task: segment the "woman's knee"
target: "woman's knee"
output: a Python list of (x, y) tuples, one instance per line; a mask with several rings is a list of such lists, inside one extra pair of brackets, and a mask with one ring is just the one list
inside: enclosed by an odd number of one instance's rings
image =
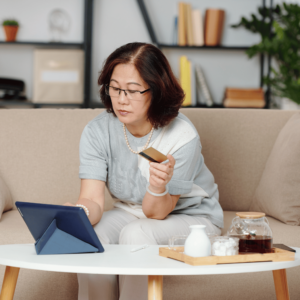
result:
[(111, 239), (107, 233), (104, 226), (103, 227), (101, 223), (99, 223), (94, 226), (94, 229), (99, 239), (102, 244), (115, 244)]
[(134, 221), (126, 225), (122, 230), (119, 237), (119, 244), (133, 244), (131, 245), (137, 244), (135, 245), (144, 244), (150, 244), (155, 245), (157, 244), (153, 231), (153, 226), (150, 224), (149, 219), (141, 219)]
[(108, 211), (110, 212), (104, 212), (102, 217), (100, 221), (95, 226), (94, 224), (94, 229), (101, 243), (106, 244), (117, 244), (118, 242), (118, 234), (117, 229), (114, 225), (116, 217), (113, 213), (114, 212)]

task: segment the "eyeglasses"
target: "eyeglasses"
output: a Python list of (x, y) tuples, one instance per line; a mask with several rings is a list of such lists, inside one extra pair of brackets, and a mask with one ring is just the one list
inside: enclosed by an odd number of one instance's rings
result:
[(145, 91), (129, 90), (121, 89), (119, 88), (107, 85), (105, 85), (105, 94), (111, 97), (119, 97), (121, 93), (122, 90), (129, 100), (142, 100), (144, 93), (145, 93), (151, 89), (143, 90)]

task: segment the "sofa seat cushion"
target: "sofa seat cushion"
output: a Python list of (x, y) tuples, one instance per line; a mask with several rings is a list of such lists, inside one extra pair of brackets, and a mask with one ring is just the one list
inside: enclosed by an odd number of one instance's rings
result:
[[(268, 220), (272, 231), (273, 233), (273, 243), (280, 244), (278, 243), (284, 244), (289, 246), (300, 247), (300, 226), (296, 226), (288, 225), (276, 219), (271, 217), (267, 217)], [(224, 227), (222, 230), (222, 235), (226, 235), (228, 230), (231, 225), (232, 219), (236, 216), (236, 212), (230, 211), (224, 211)]]
[(1, 220), (2, 213), (12, 209), (13, 207), (13, 202), (12, 197), (10, 191), (8, 187), (0, 175), (0, 218)]
[(12, 211), (5, 212), (2, 216), (1, 220), (0, 221), (0, 243), (1, 245), (6, 244), (15, 244), (30, 243), (34, 243), (35, 241), (18, 211), (16, 210), (10, 210)]
[[(31, 234), (22, 218), (17, 210), (13, 210), (4, 213), (0, 221), (0, 244), (8, 244), (29, 243), (33, 243), (35, 242)], [(273, 234), (273, 243), (281, 243), (292, 246), (300, 247), (300, 226), (293, 226), (285, 224), (271, 217), (268, 217)], [(226, 235), (227, 231), (231, 225), (232, 219), (236, 216), (236, 212), (230, 211), (224, 211), (224, 227), (222, 230), (222, 235)]]

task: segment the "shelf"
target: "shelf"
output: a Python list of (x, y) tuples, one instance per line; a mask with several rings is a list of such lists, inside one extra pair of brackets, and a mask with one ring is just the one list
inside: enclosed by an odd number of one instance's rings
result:
[(213, 106), (208, 106), (204, 104), (198, 104), (194, 106), (183, 106), (180, 108), (210, 108), (208, 109), (213, 108), (223, 108), (225, 107), (221, 104), (213, 104)]
[(88, 107), (93, 108), (105, 108), (104, 104), (101, 102), (91, 101), (90, 104), (90, 106)]
[(197, 106), (184, 106), (180, 108), (205, 108), (212, 109), (216, 108), (223, 109), (264, 109), (267, 107), (262, 108), (256, 107), (225, 107), (221, 104), (214, 104), (214, 105), (209, 107), (209, 106), (204, 105), (200, 104), (195, 105)]
[(250, 48), (249, 46), (184, 46), (165, 44), (158, 44), (157, 46), (160, 48), (164, 48), (181, 49), (185, 49), (210, 50), (246, 50)]
[(29, 41), (20, 41), (12, 42), (0, 41), (0, 45), (21, 45), (36, 46), (40, 46), (59, 47), (73, 47), (83, 49), (84, 47), (84, 43), (69, 43), (51, 42), (47, 42)]
[[(193, 46), (182, 46), (171, 44), (165, 44), (159, 42), (155, 32), (145, 4), (143, 0), (136, 0), (140, 10), (143, 18), (152, 43), (162, 50), (165, 49), (181, 49), (186, 50), (190, 49), (199, 50), (219, 50), (226, 51), (230, 50), (237, 51), (243, 51), (247, 50), (252, 46)], [(264, 54), (260, 54), (260, 84), (261, 88), (264, 84), (263, 82), (264, 70)], [(266, 100), (266, 105), (265, 109), (269, 107), (270, 99), (270, 86), (268, 85), (268, 92)], [(271, 66), (270, 59), (268, 59), (268, 79), (270, 76), (270, 72)], [(266, 8), (266, 1), (262, 0), (262, 8)], [(273, 9), (273, 0), (271, 0), (269, 8)], [(222, 106), (217, 107), (216, 105), (211, 108), (222, 108)], [(204, 106), (195, 106), (198, 107), (206, 107)], [(271, 30), (271, 26), (269, 29)]]
[(223, 104), (213, 104), (213, 106), (209, 106), (202, 104), (198, 104), (194, 107), (201, 108), (224, 108)]
[(33, 103), (29, 101), (22, 101), (14, 100), (4, 101), (0, 99), (0, 106), (27, 106), (37, 108), (44, 106), (59, 106), (80, 107), (82, 108), (89, 107), (89, 102), (91, 99), (90, 95), (91, 95), (90, 85), (91, 77), (91, 70), (92, 48), (92, 40), (93, 8), (94, 0), (83, 0), (84, 8), (82, 12), (83, 14), (83, 42), (58, 42), (36, 41), (23, 41), (7, 42), (4, 40), (0, 40), (0, 47), (5, 45), (10, 46), (22, 46), (41, 47), (53, 49), (57, 48), (60, 49), (68, 49), (72, 48), (84, 50), (84, 103), (80, 104), (60, 103)]
[(69, 106), (82, 107), (83, 105), (84, 104), (72, 103), (35, 103), (27, 101), (8, 100), (7, 101), (1, 100), (0, 101), (0, 107), (3, 106)]
[[(224, 107), (223, 104), (213, 104), (213, 106), (207, 106), (203, 104), (198, 104), (194, 106), (183, 106), (180, 108), (199, 108), (216, 109), (234, 109), (230, 107), (231, 108)], [(105, 108), (103, 104), (100, 102), (99, 102), (94, 101), (90, 102), (90, 108)], [(236, 109), (244, 109), (242, 108), (233, 108)], [(260, 107), (259, 109), (261, 109)]]

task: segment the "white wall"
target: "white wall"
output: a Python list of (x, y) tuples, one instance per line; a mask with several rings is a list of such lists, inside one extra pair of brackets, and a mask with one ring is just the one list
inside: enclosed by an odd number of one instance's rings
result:
[[(17, 37), (17, 41), (38, 41), (47, 42), (51, 40), (51, 36), (48, 25), (48, 17), (50, 12), (54, 9), (59, 8), (67, 11), (71, 19), (71, 26), (69, 32), (63, 37), (63, 41), (68, 42), (83, 42), (83, 12), (84, 4), (83, 0), (0, 0), (0, 22), (8, 18), (13, 18), (19, 20), (20, 26)], [(26, 89), (26, 94), (29, 99), (32, 99), (33, 83), (33, 46), (17, 46), (0, 44), (0, 77), (6, 77), (20, 79), (25, 81)], [(4, 31), (0, 27), (0, 41), (5, 39)]]
[[(105, 58), (114, 50), (125, 43), (137, 41), (142, 42), (151, 42), (144, 22), (137, 4), (136, 0), (94, 0), (93, 52), (92, 57), (92, 81), (91, 86), (93, 100), (98, 99), (97, 77)], [(179, 56), (184, 54), (195, 63), (201, 64), (207, 78), (214, 99), (217, 103), (221, 102), (225, 86), (248, 87), (259, 87), (259, 63), (258, 58), (249, 60), (243, 51), (173, 50), (169, 49), (164, 51), (171, 64), (175, 75), (179, 76), (179, 69), (178, 62)], [(71, 19), (71, 29), (63, 40), (70, 42), (81, 42), (83, 38), (83, 0), (0, 0), (0, 20), (11, 17), (15, 18), (20, 22), (21, 26), (18, 36), (18, 41), (49, 41), (51, 37), (48, 28), (48, 16), (50, 11), (55, 8), (61, 8), (67, 11)], [(187, 0), (195, 8), (199, 8), (204, 12), (206, 8), (213, 7), (226, 9), (226, 28), (224, 32), (222, 44), (227, 45), (250, 45), (259, 41), (259, 36), (250, 33), (242, 29), (230, 29), (229, 25), (238, 22), (242, 15), (247, 16), (256, 11), (262, 0)], [(25, 81), (27, 88), (27, 97), (32, 98), (33, 46), (22, 46), (0, 45), (0, 76), (18, 78)], [(145, 0), (156, 34), (160, 42), (167, 43), (171, 42), (174, 15), (177, 15), (177, 0)], [(3, 30), (0, 30), (0, 40), (4, 40)]]
[[(65, 10), (71, 18), (71, 26), (69, 32), (64, 37), (64, 41), (73, 42), (79, 42), (83, 41), (83, 14), (84, 4), (83, 0), (5, 0), (0, 0), (0, 21), (6, 18), (14, 18), (18, 20), (20, 24), (18, 35), (18, 41), (49, 41), (51, 37), (48, 25), (48, 18), (51, 11), (57, 8)], [(2, 29), (0, 35), (0, 40), (4, 40), (4, 34)]]
[[(92, 90), (93, 98), (97, 99), (98, 88), (96, 84), (97, 80), (98, 71), (106, 57), (117, 47), (129, 42), (139, 41), (146, 42), (151, 42), (151, 41), (137, 4), (135, 0), (126, 0), (103, 1), (96, 0), (95, 5), (95, 14), (94, 33)], [(213, 98), (216, 102), (221, 103), (225, 86), (255, 87), (259, 86), (259, 63), (258, 59), (248, 60), (243, 51), (174, 50), (174, 49), (163, 50), (171, 64), (173, 70), (176, 76), (179, 77), (179, 59), (180, 55), (186, 54), (193, 62), (201, 64), (212, 92)], [(177, 13), (177, 1), (171, 0), (145, 0), (146, 5), (158, 39), (162, 43), (168, 44), (172, 42), (172, 38), (174, 17)], [(220, 7), (226, 10), (226, 28), (230, 24), (237, 23), (243, 13), (247, 14), (255, 10), (257, 6), (261, 3), (261, 0), (242, 1), (232, 0), (209, 0), (209, 7)], [(249, 33), (242, 29), (236, 30), (229, 28), (224, 31), (223, 42), (224, 45), (250, 45), (259, 41), (259, 37)], [(199, 8), (204, 12), (207, 7), (207, 1), (189, 0), (194, 8)]]

